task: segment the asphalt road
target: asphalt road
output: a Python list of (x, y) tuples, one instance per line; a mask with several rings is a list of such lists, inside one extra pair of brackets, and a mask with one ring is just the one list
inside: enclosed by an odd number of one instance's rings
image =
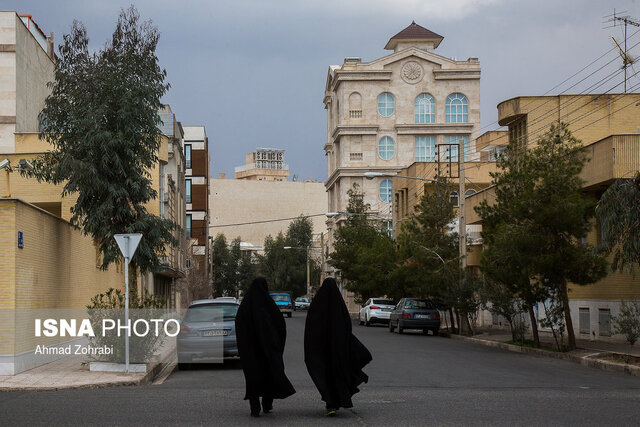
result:
[(354, 408), (340, 411), (336, 418), (323, 417), (324, 406), (305, 369), (303, 358), (304, 313), (295, 313), (293, 319), (287, 319), (288, 337), (285, 361), (288, 375), (297, 390), (295, 395), (283, 401), (275, 400), (274, 412), (256, 419), (250, 418), (248, 402), (243, 401), (244, 380), (239, 363), (200, 366), (188, 371), (176, 371), (160, 385), (71, 390), (51, 392), (16, 392), (0, 393), (0, 425), (68, 425), (89, 424), (112, 425), (249, 425), (421, 425), (436, 424), (461, 425), (640, 425), (640, 379), (623, 374), (606, 372), (555, 359), (512, 353), (463, 341), (414, 333), (390, 334), (385, 326), (369, 327), (354, 325), (354, 332), (373, 354), (374, 361), (365, 368), (371, 379), (354, 398)]

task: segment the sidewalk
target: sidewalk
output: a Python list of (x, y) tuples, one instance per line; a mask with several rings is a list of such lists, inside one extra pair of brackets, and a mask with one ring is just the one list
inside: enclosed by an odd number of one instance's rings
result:
[(68, 356), (47, 364), (13, 375), (0, 376), (0, 391), (38, 391), (77, 388), (95, 388), (113, 386), (142, 385), (150, 382), (169, 364), (173, 363), (175, 358), (175, 340), (167, 340), (160, 350), (158, 362), (149, 365), (147, 373), (90, 372), (88, 363), (85, 356)]
[[(450, 335), (451, 338), (465, 340), (484, 345), (510, 351), (568, 360), (587, 366), (611, 371), (624, 372), (634, 376), (640, 376), (640, 365), (624, 362), (625, 356), (640, 358), (640, 346), (621, 343), (613, 343), (578, 339), (576, 343), (578, 348), (568, 352), (549, 351), (544, 349), (520, 346), (506, 343), (513, 338), (509, 330), (487, 328), (478, 330), (474, 336)], [(540, 340), (542, 346), (556, 348), (553, 339), (541, 333)], [(634, 359), (639, 363), (640, 359)]]

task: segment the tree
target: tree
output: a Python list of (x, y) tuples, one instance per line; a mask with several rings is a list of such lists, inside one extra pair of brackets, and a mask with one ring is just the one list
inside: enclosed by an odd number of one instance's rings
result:
[(167, 244), (178, 245), (171, 232), (175, 224), (149, 213), (144, 205), (157, 198), (157, 192), (152, 188), (150, 171), (157, 164), (160, 139), (158, 111), (162, 105), (160, 100), (170, 86), (165, 83), (166, 71), (160, 68), (156, 54), (159, 32), (149, 21), (142, 23), (134, 6), (120, 13), (111, 41), (94, 53), (89, 52), (87, 32), (81, 23), (74, 21), (71, 33), (64, 35), (55, 72), (55, 81), (50, 84), (51, 92), (40, 115), (42, 137), (52, 146), (52, 150), (34, 160), (34, 171), (30, 174), (40, 180), (62, 185), (62, 196), (78, 196), (72, 211), (72, 223), (80, 226), (84, 234), (92, 236), (98, 245), (102, 258), (102, 269), (120, 258), (120, 253), (113, 236), (118, 233), (140, 233), (144, 235), (131, 262), (143, 271), (160, 269), (159, 255), (163, 254)]
[(403, 294), (434, 298), (443, 309), (449, 309), (453, 329), (455, 325), (451, 308), (468, 321), (468, 315), (477, 310), (478, 302), (476, 293), (478, 282), (460, 269), (459, 246), (459, 237), (453, 226), (456, 215), (450, 195), (450, 186), (445, 177), (436, 177), (437, 184), (433, 191), (424, 193), (407, 221), (403, 223), (398, 240), (402, 264), (399, 268), (403, 279), (399, 283), (404, 284)]
[[(574, 349), (576, 345), (569, 307), (568, 284), (585, 285), (595, 282), (606, 275), (606, 261), (604, 257), (595, 253), (594, 248), (581, 242), (588, 232), (594, 213), (594, 203), (582, 191), (583, 182), (579, 176), (587, 160), (585, 150), (579, 141), (573, 137), (566, 124), (551, 125), (550, 130), (538, 140), (536, 146), (527, 150), (519, 141), (512, 141), (498, 165), (501, 170), (492, 175), (496, 190), (496, 199), (493, 205), (484, 202), (476, 209), (483, 219), (483, 233), (488, 245), (501, 246), (495, 250), (503, 256), (516, 250), (517, 269), (529, 276), (529, 284), (524, 280), (511, 283), (519, 296), (535, 298), (539, 289), (544, 288), (540, 295), (559, 298), (562, 304), (568, 336), (568, 349)], [(514, 242), (514, 236), (496, 240), (496, 232), (513, 232), (521, 240)], [(507, 266), (506, 260), (498, 261), (498, 265)], [(533, 327), (535, 322), (531, 313)]]
[[(292, 293), (294, 297), (306, 294), (307, 262), (307, 249), (311, 250), (313, 230), (312, 222), (309, 218), (301, 215), (289, 224), (286, 235), (281, 232), (274, 238), (268, 235), (264, 244), (264, 255), (258, 256), (258, 269), (268, 280), (272, 285), (274, 289), (288, 291)], [(312, 280), (319, 280), (319, 268), (314, 261), (310, 259)]]
[(226, 295), (226, 293), (229, 289), (227, 277), (230, 254), (226, 238), (224, 234), (220, 233), (214, 239), (211, 246), (212, 270), (212, 294), (215, 296), (219, 296)]
[(397, 255), (395, 245), (387, 233), (383, 231), (381, 221), (370, 218), (367, 214), (370, 208), (368, 204), (364, 203), (364, 195), (360, 190), (358, 185), (354, 184), (352, 188), (348, 190), (349, 200), (347, 208), (347, 218), (344, 224), (335, 229), (335, 239), (329, 263), (339, 270), (345, 282), (345, 288), (356, 294), (356, 299), (363, 301), (369, 298), (383, 295), (393, 292), (393, 275), (396, 269), (396, 261)]
[(608, 253), (613, 253), (612, 269), (632, 271), (635, 264), (640, 263), (640, 172), (637, 172), (635, 179), (619, 179), (608, 188), (599, 200), (596, 210), (603, 231), (601, 248)]

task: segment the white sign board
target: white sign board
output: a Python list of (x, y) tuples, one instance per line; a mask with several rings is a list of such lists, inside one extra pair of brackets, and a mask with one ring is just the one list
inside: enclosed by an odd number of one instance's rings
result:
[(142, 238), (142, 234), (138, 233), (133, 233), (129, 234), (119, 234), (113, 235), (121, 251), (122, 255), (130, 261), (132, 258)]

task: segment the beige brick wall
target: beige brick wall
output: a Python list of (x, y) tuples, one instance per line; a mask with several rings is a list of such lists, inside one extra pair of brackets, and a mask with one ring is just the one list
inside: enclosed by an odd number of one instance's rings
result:
[[(111, 287), (123, 288), (124, 276), (120, 267), (113, 266), (104, 271), (97, 268), (97, 251), (91, 238), (83, 235), (81, 231), (71, 226), (68, 222), (17, 199), (0, 199), (0, 251), (3, 255), (0, 265), (0, 271), (2, 283), (0, 309), (15, 309), (16, 313), (25, 313), (29, 319), (22, 319), (21, 323), (32, 324), (32, 317), (38, 312), (32, 309), (53, 309), (84, 308), (93, 296)], [(31, 349), (36, 345), (35, 337), (29, 334), (22, 334), (17, 339), (13, 351), (17, 353)], [(21, 250), (17, 246), (17, 231), (23, 232), (24, 246)], [(1, 347), (0, 354), (6, 354), (7, 349)]]

